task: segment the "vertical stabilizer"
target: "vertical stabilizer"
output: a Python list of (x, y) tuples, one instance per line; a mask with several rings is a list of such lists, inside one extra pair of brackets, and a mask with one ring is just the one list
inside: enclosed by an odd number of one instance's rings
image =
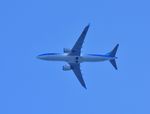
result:
[(109, 56), (114, 57), (115, 57), (117, 50), (119, 46), (119, 44), (117, 44), (114, 48), (109, 54)]

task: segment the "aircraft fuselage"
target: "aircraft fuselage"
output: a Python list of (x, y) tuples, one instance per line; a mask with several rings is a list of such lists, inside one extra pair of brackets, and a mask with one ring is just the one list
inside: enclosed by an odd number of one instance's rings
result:
[(86, 85), (83, 79), (80, 67), (80, 63), (85, 62), (100, 62), (108, 60), (113, 66), (117, 71), (117, 65), (115, 59), (117, 59), (116, 55), (115, 57), (119, 44), (116, 45), (113, 50), (108, 53), (104, 55), (96, 54), (81, 54), (81, 49), (85, 39), (87, 33), (90, 25), (87, 25), (84, 29), (83, 31), (74, 45), (71, 49), (65, 48), (64, 49), (64, 53), (60, 54), (62, 53), (48, 53), (42, 54), (37, 56), (38, 59), (40, 59), (48, 61), (60, 61), (67, 62), (68, 64), (63, 66), (62, 69), (62, 70), (67, 71), (72, 70), (79, 81), (84, 88), (86, 88)]
[(45, 53), (47, 54), (42, 54), (37, 56), (37, 58), (44, 60), (51, 61), (62, 61), (70, 63), (75, 63), (90, 62), (99, 62), (103, 61), (116, 59), (116, 57), (111, 57), (106, 55), (92, 54), (88, 54), (82, 55), (81, 53), (81, 56), (71, 56), (66, 53), (61, 53), (63, 54), (59, 53)]

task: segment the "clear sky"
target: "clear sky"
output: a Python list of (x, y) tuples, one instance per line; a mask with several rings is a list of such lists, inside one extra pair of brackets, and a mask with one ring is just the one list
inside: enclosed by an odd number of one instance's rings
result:
[[(149, 0), (73, 0), (1, 0), (0, 3), (0, 80), (0, 114), (150, 114), (150, 50), (150, 4)], [(83, 77), (86, 82), (88, 90), (86, 90), (81, 86), (72, 71), (66, 72), (62, 71), (62, 67), (65, 63), (41, 61), (35, 58), (39, 54), (50, 52), (62, 52), (64, 47), (71, 48), (74, 44), (83, 29), (89, 22), (91, 25), (82, 50), (85, 53), (91, 53), (104, 54), (108, 52), (119, 42), (120, 46), (117, 54), (118, 72), (113, 68), (109, 62), (97, 63), (83, 63), (82, 66)]]

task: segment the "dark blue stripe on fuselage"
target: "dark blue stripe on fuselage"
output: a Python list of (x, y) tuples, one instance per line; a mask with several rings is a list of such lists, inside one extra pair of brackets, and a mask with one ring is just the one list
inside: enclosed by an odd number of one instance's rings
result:
[(60, 55), (60, 53), (47, 53), (43, 54), (38, 55), (40, 56), (51, 55)]
[[(111, 57), (109, 55), (105, 55), (95, 54), (87, 54), (88, 56), (92, 56), (105, 57)], [(47, 53), (43, 54), (38, 55), (40, 56), (53, 55), (61, 55), (61, 53)]]
[(105, 55), (95, 54), (89, 54), (87, 55), (93, 56), (106, 57), (111, 57), (109, 55)]

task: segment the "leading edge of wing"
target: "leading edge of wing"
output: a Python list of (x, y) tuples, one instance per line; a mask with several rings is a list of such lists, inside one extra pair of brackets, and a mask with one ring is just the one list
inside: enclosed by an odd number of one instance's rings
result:
[(71, 51), (70, 55), (80, 55), (82, 46), (87, 33), (90, 26), (90, 24), (88, 24), (84, 29), (80, 36), (76, 42), (72, 49), (72, 53)]
[(86, 89), (87, 89), (86, 85), (82, 76), (80, 68), (80, 64), (74, 63), (68, 63), (71, 65), (72, 69), (72, 70), (76, 76), (82, 86)]

